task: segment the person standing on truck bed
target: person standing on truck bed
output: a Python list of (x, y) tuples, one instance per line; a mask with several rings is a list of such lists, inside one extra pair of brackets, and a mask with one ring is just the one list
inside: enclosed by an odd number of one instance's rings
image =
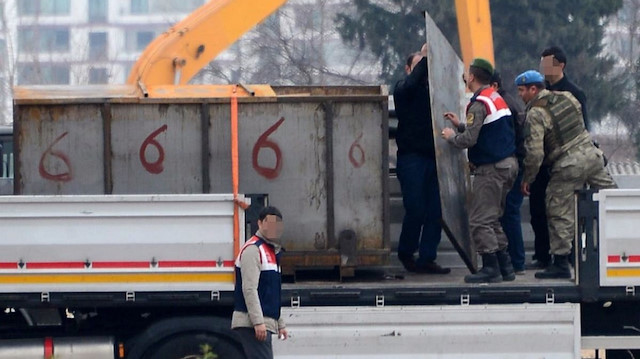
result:
[(575, 210), (574, 193), (586, 183), (593, 188), (617, 188), (615, 183), (604, 167), (603, 153), (593, 143), (584, 123), (579, 101), (569, 92), (553, 92), (545, 89), (543, 76), (535, 70), (529, 70), (519, 75), (515, 80), (519, 95), (526, 104), (525, 139), (526, 156), (524, 162), (525, 167), (521, 189), (524, 195), (531, 195), (530, 184), (535, 180), (542, 164), (546, 164), (550, 170), (550, 179), (545, 198), (550, 238), (550, 252), (553, 257), (553, 263), (544, 270), (536, 273), (535, 277), (540, 279), (559, 278), (572, 278), (568, 260), (575, 234)]
[[(544, 163), (540, 169), (536, 178), (530, 185), (531, 194), (529, 200), (530, 205), (531, 225), (534, 232), (534, 257), (533, 268), (543, 269), (547, 267), (550, 262), (550, 239), (549, 235), (545, 202), (545, 194), (550, 178), (550, 168)], [(568, 91), (579, 101), (581, 108), (585, 127), (588, 132), (590, 128), (587, 115), (586, 96), (584, 92), (568, 78), (564, 72), (567, 61), (564, 51), (558, 47), (552, 46), (542, 51), (541, 55), (540, 66), (541, 71), (545, 78), (545, 83), (548, 90), (553, 91)]]
[(471, 235), (478, 252), (482, 257), (483, 267), (478, 273), (465, 276), (465, 283), (491, 283), (514, 280), (515, 274), (508, 251), (508, 241), (500, 222), (504, 209), (506, 197), (516, 178), (518, 170), (518, 163), (515, 156), (515, 137), (510, 110), (505, 101), (489, 84), (494, 71), (493, 66), (485, 59), (477, 58), (472, 61), (465, 81), (469, 89), (474, 92), (467, 109), (466, 123), (461, 123), (456, 114), (448, 112), (443, 115), (459, 130), (458, 135), (452, 128), (443, 128), (442, 137), (457, 148), (469, 148), (468, 155), (471, 167), (475, 168), (469, 217)]
[(502, 85), (502, 79), (498, 71), (495, 69), (491, 79), (491, 87), (502, 96), (510, 110), (512, 123), (515, 135), (516, 151), (516, 157), (518, 161), (518, 173), (514, 183), (507, 196), (503, 215), (500, 220), (504, 232), (508, 240), (508, 249), (514, 270), (517, 275), (525, 275), (525, 253), (521, 221), (521, 215), (520, 211), (523, 201), (523, 195), (520, 188), (522, 179), (523, 170), (523, 166), (522, 162), (525, 156), (523, 132), (524, 122), (524, 107), (520, 100), (505, 91)]
[[(408, 272), (439, 274), (446, 274), (450, 272), (450, 268), (443, 268), (436, 263), (437, 249), (441, 239), (441, 207), (435, 157), (427, 66), (427, 45), (425, 44), (419, 53), (413, 53), (408, 57), (405, 68), (407, 77), (396, 84), (394, 91), (394, 100), (398, 122), (396, 140), (398, 148), (397, 161), (397, 174), (401, 187), (405, 212), (398, 247), (398, 258)], [(417, 249), (418, 259), (413, 258)]]
[(271, 339), (272, 333), (278, 334), (281, 339), (287, 339), (288, 333), (283, 320), (280, 316), (281, 310), (281, 284), (280, 255), (283, 250), (278, 242), (283, 230), (282, 214), (276, 207), (266, 207), (259, 212), (258, 223), (259, 230), (241, 249), (235, 263), (236, 278), (235, 291), (235, 307), (232, 317), (232, 327), (239, 335), (249, 359), (272, 359), (273, 355)]

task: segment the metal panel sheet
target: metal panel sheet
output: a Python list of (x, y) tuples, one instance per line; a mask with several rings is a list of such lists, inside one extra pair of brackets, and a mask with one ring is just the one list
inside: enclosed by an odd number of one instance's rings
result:
[(435, 143), (438, 176), (442, 207), (443, 228), (449, 238), (463, 258), (470, 270), (475, 271), (477, 264), (475, 248), (470, 237), (468, 215), (468, 206), (470, 195), (470, 179), (468, 163), (465, 152), (452, 146), (440, 137), (443, 127), (451, 126), (449, 122), (444, 120), (443, 113), (448, 112), (458, 113), (462, 119), (462, 111), (465, 102), (464, 87), (462, 80), (463, 68), (462, 62), (430, 16), (425, 13), (426, 23), (426, 32), (428, 47), (428, 63), (432, 118)]
[(518, 304), (516, 305), (426, 306), (347, 307), (318, 307), (284, 308), (282, 315), (285, 319), (290, 338), (286, 341), (273, 340), (274, 357), (278, 359), (333, 358), (367, 359), (376, 358), (456, 359), (461, 358), (487, 359), (500, 358), (505, 359), (580, 358), (580, 304)]
[(384, 249), (384, 241), (382, 236), (384, 225), (384, 204), (388, 199), (381, 196), (383, 185), (384, 176), (379, 175), (382, 170), (387, 157), (383, 150), (383, 141), (388, 142), (386, 132), (382, 123), (383, 117), (380, 104), (370, 103), (338, 103), (333, 106), (333, 116), (326, 119), (333, 122), (333, 154), (335, 226), (335, 232), (339, 235), (341, 231), (348, 230), (355, 231), (359, 249)]
[(17, 165), (17, 178), (19, 178), (21, 194), (94, 194), (103, 192), (103, 123), (99, 105), (34, 106), (28, 107), (18, 107), (16, 116), (19, 122), (16, 133), (18, 148)]
[[(239, 192), (247, 194), (268, 194), (270, 204), (279, 208), (283, 214), (285, 225), (285, 231), (282, 240), (287, 251), (312, 251), (328, 248), (327, 222), (325, 140), (324, 135), (324, 111), (318, 103), (259, 104), (239, 105)], [(211, 106), (211, 124), (210, 137), (211, 157), (210, 172), (212, 192), (229, 192), (231, 188), (230, 129), (230, 106)]]
[(126, 105), (112, 105), (112, 123), (111, 134), (113, 193), (120, 194), (145, 194), (202, 193), (201, 129), (200, 106), (196, 104), (169, 105), (165, 104), (128, 104)]
[(640, 244), (637, 224), (640, 217), (640, 189), (606, 189), (594, 195), (594, 199), (598, 201), (599, 213), (598, 227), (600, 270), (600, 286), (640, 286)]

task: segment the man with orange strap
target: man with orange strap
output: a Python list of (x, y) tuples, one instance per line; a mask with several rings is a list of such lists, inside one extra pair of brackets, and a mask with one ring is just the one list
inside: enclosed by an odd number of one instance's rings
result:
[(235, 295), (235, 308), (232, 318), (232, 327), (239, 335), (246, 353), (250, 359), (269, 359), (273, 358), (271, 334), (278, 334), (283, 340), (287, 338), (288, 334), (283, 320), (280, 316), (281, 302), (281, 274), (279, 260), (282, 248), (278, 242), (283, 230), (282, 215), (276, 207), (266, 207), (259, 214), (258, 223), (259, 229), (256, 233), (241, 249), (235, 263), (236, 276)]
[(494, 70), (492, 65), (486, 59), (476, 58), (472, 62), (465, 80), (469, 89), (474, 93), (466, 112), (466, 123), (461, 123), (456, 114), (448, 112), (443, 115), (457, 128), (458, 133), (450, 128), (444, 128), (442, 135), (450, 144), (462, 149), (468, 148), (468, 157), (474, 172), (471, 203), (469, 214), (471, 236), (478, 252), (482, 256), (483, 266), (478, 273), (465, 276), (465, 283), (492, 283), (515, 280), (515, 274), (508, 251), (508, 241), (500, 222), (504, 209), (507, 194), (513, 185), (518, 171), (518, 163), (515, 154), (515, 135), (511, 120), (511, 113), (505, 101), (489, 84)]

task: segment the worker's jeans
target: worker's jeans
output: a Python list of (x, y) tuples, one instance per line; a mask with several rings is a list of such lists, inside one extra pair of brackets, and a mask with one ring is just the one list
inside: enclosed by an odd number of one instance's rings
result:
[(398, 154), (397, 165), (397, 174), (401, 187), (405, 212), (398, 247), (398, 257), (403, 258), (411, 258), (417, 249), (419, 253), (417, 264), (422, 265), (427, 262), (436, 260), (437, 248), (441, 239), (441, 207), (436, 165), (435, 160), (419, 154), (410, 153), (408, 154)]
[(523, 176), (523, 166), (519, 164), (519, 171), (513, 186), (507, 195), (505, 206), (504, 213), (500, 220), (504, 232), (508, 239), (508, 249), (514, 269), (518, 271), (525, 269), (525, 250), (523, 240), (521, 221), (521, 215), (520, 211), (523, 201), (523, 195), (521, 191), (521, 184)]

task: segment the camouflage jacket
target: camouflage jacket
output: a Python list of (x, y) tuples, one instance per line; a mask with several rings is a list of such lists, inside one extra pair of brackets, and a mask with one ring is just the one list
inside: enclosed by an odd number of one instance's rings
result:
[[(553, 138), (553, 122), (551, 114), (542, 107), (533, 106), (536, 100), (546, 96), (549, 92), (548, 90), (542, 90), (538, 95), (527, 104), (525, 125), (524, 132), (524, 145), (526, 153), (524, 161), (524, 167), (523, 182), (532, 183), (535, 179), (541, 164), (551, 165), (570, 150), (591, 143), (590, 136), (586, 130), (582, 133), (565, 144), (560, 146)], [(581, 104), (567, 91), (568, 97), (575, 106), (577, 111), (581, 111)]]

